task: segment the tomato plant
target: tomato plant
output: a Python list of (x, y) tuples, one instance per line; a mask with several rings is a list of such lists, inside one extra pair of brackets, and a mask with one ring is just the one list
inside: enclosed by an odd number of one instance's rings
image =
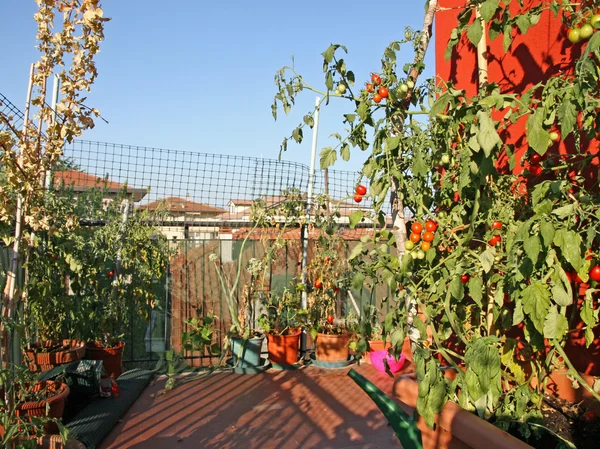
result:
[[(524, 8), (514, 3), (468, 0), (459, 8), (457, 25), (449, 37), (446, 59), (455, 58), (458, 43), (475, 52), (483, 34), (498, 40), (510, 54), (514, 38), (537, 26), (542, 13), (564, 22), (571, 42), (580, 42), (572, 53), (573, 67), (516, 93), (495, 80), (482, 80), (475, 93), (449, 81), (431, 80), (408, 85), (408, 80), (416, 82), (423, 69), (423, 58), (431, 34), (430, 21), (420, 33), (407, 33), (411, 38), (391, 43), (383, 52), (380, 74), (390, 95), (384, 107), (375, 105), (369, 96), (354, 97), (344, 118), (349, 130), (334, 147), (323, 148), (320, 159), (323, 169), (335, 163), (338, 153), (346, 157), (352, 148), (370, 152), (361, 172), (369, 180), (374, 220), (385, 215), (384, 206), (392, 204), (391, 228), (373, 231), (372, 239), (360, 243), (351, 256), (358, 286), (367, 279), (405, 287), (389, 299), (394, 306), (386, 315), (385, 334), (391, 337), (393, 353), (400, 354), (405, 337), (410, 335), (418, 381), (428, 385), (417, 401), (417, 411), (430, 426), (446, 400), (454, 400), (505, 428), (541, 418), (542, 385), (552, 371), (569, 360), (563, 352), (573, 320), (584, 323), (586, 343), (593, 344), (598, 318), (591, 311), (599, 290), (590, 287), (583, 299), (568, 277), (580, 284), (589, 282), (592, 262), (584, 254), (600, 238), (600, 199), (596, 182), (595, 137), (600, 134), (598, 85), (600, 34), (595, 32), (588, 40), (581, 39), (581, 19), (592, 11), (593, 3), (539, 2)], [(344, 79), (350, 72), (345, 66), (340, 70), (338, 55), (348, 50), (335, 44), (323, 52), (325, 79)], [(438, 367), (442, 363), (458, 373), (454, 383), (447, 383)], [(415, 60), (402, 63), (398, 60), (406, 44), (415, 50)], [(422, 229), (427, 216), (438, 222), (439, 231)], [(574, 368), (568, 371), (595, 399), (599, 394), (586, 387)], [(522, 137), (518, 144), (505, 139), (512, 131)], [(428, 111), (428, 120), (414, 120), (414, 114)], [(424, 251), (431, 238), (438, 250)], [(405, 214), (414, 220), (410, 228), (402, 221)], [(460, 350), (447, 344), (449, 338), (459, 343)], [(523, 347), (519, 349), (513, 334), (518, 334)], [(396, 251), (397, 258), (378, 259)], [(526, 349), (528, 366), (523, 368), (523, 353)], [(412, 310), (418, 310), (423, 320), (415, 319)], [(428, 9), (426, 20), (434, 14)]]

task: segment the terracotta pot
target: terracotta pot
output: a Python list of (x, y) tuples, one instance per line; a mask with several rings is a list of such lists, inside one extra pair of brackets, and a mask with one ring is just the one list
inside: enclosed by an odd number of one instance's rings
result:
[[(581, 403), (588, 408), (592, 409), (597, 415), (600, 415), (600, 404), (582, 385), (578, 388), (574, 388), (571, 380), (567, 377), (568, 369), (563, 369), (552, 372), (549, 377), (546, 387), (547, 393), (561, 398), (572, 403)], [(595, 377), (580, 372), (579, 374), (588, 385), (593, 388)]]
[[(64, 340), (60, 341), (44, 341), (40, 343), (35, 343), (31, 344), (29, 349), (24, 350), (25, 357), (28, 362), (29, 369), (34, 372), (50, 370), (56, 366), (73, 362), (84, 358), (86, 350), (84, 341), (76, 340)], [(58, 348), (54, 350), (51, 348)]]
[(298, 358), (301, 329), (291, 329), (289, 335), (279, 335), (269, 334), (267, 335), (269, 360), (273, 363), (280, 365), (292, 365), (297, 362)]
[[(46, 388), (50, 397), (38, 402), (25, 402), (18, 405), (15, 411), (16, 416), (21, 417), (31, 416), (40, 417), (45, 417), (61, 419), (63, 415), (65, 405), (65, 401), (70, 391), (68, 385), (54, 381), (39, 381), (33, 387), (33, 392), (38, 392)], [(51, 422), (44, 425), (44, 432), (47, 434), (58, 434), (59, 430), (56, 423)], [(4, 429), (0, 424), (0, 438), (4, 437)], [(47, 413), (47, 405), (49, 406)]]
[(347, 361), (349, 357), (349, 351), (348, 344), (350, 337), (349, 333), (338, 334), (325, 334), (319, 333), (317, 337), (315, 354), (317, 360), (327, 362), (340, 362)]
[[(498, 449), (533, 449), (531, 446), (516, 438), (475, 415), (468, 412), (452, 402), (448, 402), (443, 408), (441, 413), (435, 417), (436, 426), (433, 431), (426, 426), (423, 418), (419, 417), (418, 426), (422, 433), (423, 449), (487, 449), (491, 448)], [(418, 394), (418, 385), (413, 374), (399, 376), (394, 383), (393, 392), (394, 396), (401, 401), (401, 405), (410, 415), (415, 411)]]
[(108, 375), (116, 379), (120, 376), (123, 371), (122, 362), (125, 343), (121, 341), (117, 346), (106, 348), (99, 341), (86, 343), (86, 358), (92, 360), (100, 360), (103, 362), (103, 366)]

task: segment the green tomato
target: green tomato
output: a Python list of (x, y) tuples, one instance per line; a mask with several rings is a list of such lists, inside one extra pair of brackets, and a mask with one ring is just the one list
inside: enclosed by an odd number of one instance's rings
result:
[(587, 39), (592, 36), (594, 32), (594, 28), (589, 24), (585, 24), (579, 29), (581, 39)]
[(404, 244), (405, 249), (409, 251), (413, 249), (415, 245), (411, 240), (407, 240)]
[(406, 84), (408, 87), (408, 88), (412, 90), (413, 89), (415, 85), (413, 81), (411, 80), (407, 80)]
[(447, 213), (445, 211), (441, 211), (437, 213), (437, 217), (440, 219), (445, 219), (447, 217)]
[(550, 132), (549, 136), (551, 141), (557, 141), (559, 139), (559, 135), (558, 133), (553, 131), (554, 132)]
[(423, 250), (419, 250), (418, 252), (417, 250), (417, 258), (421, 260), (423, 260), (425, 257), (425, 252)]
[(340, 93), (341, 94), (345, 93), (346, 89), (346, 86), (343, 84), (339, 84), (338, 86), (338, 90)]
[(581, 39), (580, 30), (575, 28), (569, 31), (568, 36), (569, 41), (573, 43), (578, 43)]
[(600, 14), (594, 14), (590, 19), (589, 23), (592, 27), (596, 29), (600, 29)]
[(441, 158), (441, 162), (445, 165), (448, 165), (450, 162), (450, 156), (447, 154), (443, 154)]
[(399, 86), (401, 92), (406, 93), (408, 92), (409, 88), (407, 84), (403, 83)]
[(341, 93), (339, 89), (337, 89), (334, 91), (335, 95), (340, 95)]
[(413, 260), (418, 258), (418, 252), (412, 251), (409, 253)]

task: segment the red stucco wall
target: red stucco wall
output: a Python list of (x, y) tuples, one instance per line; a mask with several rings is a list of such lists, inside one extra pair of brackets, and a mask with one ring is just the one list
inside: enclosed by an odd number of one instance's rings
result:
[[(549, 11), (545, 11), (538, 24), (530, 28), (526, 35), (516, 34), (509, 52), (505, 54), (501, 35), (493, 41), (488, 40), (488, 71), (489, 81), (498, 84), (504, 93), (519, 93), (544, 80), (574, 71), (572, 61), (581, 54), (583, 44), (574, 45), (567, 40), (560, 16), (556, 17)], [(458, 88), (466, 90), (468, 95), (474, 95), (477, 90), (477, 67), (475, 49), (466, 39), (457, 45), (450, 61), (446, 61), (444, 55), (452, 29), (457, 25), (457, 16), (465, 4), (465, 0), (439, 0), (440, 11), (436, 14), (435, 29), (435, 51), (436, 73), (440, 79), (451, 82)], [(528, 148), (524, 138), (526, 119), (522, 119), (508, 130), (502, 137), (504, 142), (516, 145), (517, 160), (521, 159)], [(555, 145), (548, 151), (561, 154), (574, 152), (573, 139), (572, 137)], [(597, 166), (588, 170), (586, 178), (591, 184), (597, 177)], [(539, 4), (541, 0), (525, 0), (525, 6), (529, 7)], [(592, 142), (588, 149), (594, 153), (598, 152), (598, 142)], [(511, 8), (515, 13), (519, 7), (517, 2), (511, 2)], [(519, 173), (524, 169), (518, 165), (515, 172)], [(501, 160), (500, 167), (507, 161)]]

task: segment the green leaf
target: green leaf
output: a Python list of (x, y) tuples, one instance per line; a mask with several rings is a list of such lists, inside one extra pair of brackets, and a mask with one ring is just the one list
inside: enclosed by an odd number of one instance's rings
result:
[(543, 156), (545, 154), (551, 143), (549, 132), (544, 127), (545, 108), (539, 106), (534, 113), (528, 119), (526, 125), (526, 137), (529, 144), (537, 153)]
[(552, 211), (552, 213), (562, 219), (563, 219), (571, 215), (572, 215), (576, 208), (575, 204), (569, 204), (564, 206), (563, 206), (556, 209)]
[[(348, 258), (349, 261), (352, 260), (362, 254), (362, 252), (364, 249), (364, 245), (362, 242), (358, 242), (352, 249)], [(350, 221), (352, 222), (352, 215), (354, 215), (354, 212), (350, 217)], [(361, 219), (362, 217), (362, 212), (361, 214)], [(362, 211), (357, 211), (360, 212)]]
[(554, 227), (552, 223), (548, 221), (545, 221), (540, 224), (540, 233), (545, 247), (549, 247), (553, 240), (555, 235), (555, 231)]
[(569, 100), (565, 99), (558, 108), (557, 114), (558, 118), (561, 123), (561, 133), (562, 139), (566, 138), (573, 130), (575, 126), (577, 119), (577, 109), (575, 105)]
[(361, 120), (366, 120), (367, 117), (370, 109), (369, 106), (366, 101), (360, 101), (358, 106), (356, 110)]
[(528, 30), (531, 25), (531, 23), (530, 18), (528, 14), (520, 14), (517, 18), (516, 23), (521, 33), (523, 34), (527, 33)]
[(460, 276), (458, 277), (454, 277), (449, 286), (450, 293), (454, 298), (459, 300), (463, 298), (464, 296), (464, 286), (461, 280)]
[(350, 160), (350, 146), (346, 143), (344, 144), (343, 144), (340, 150), (340, 154), (343, 160), (347, 162), (348, 161)]
[(527, 255), (532, 261), (533, 265), (537, 265), (538, 258), (541, 248), (539, 237), (536, 235), (534, 235), (524, 240), (524, 248)]
[(469, 293), (471, 297), (480, 308), (482, 307), (483, 289), (483, 279), (479, 276), (474, 276), (469, 279), (468, 285)]
[(363, 274), (359, 272), (355, 274), (352, 280), (352, 287), (354, 290), (358, 290), (360, 291), (363, 287), (365, 278)]
[(493, 265), (495, 257), (495, 249), (491, 247), (488, 247), (484, 252), (479, 255), (479, 259), (486, 273), (489, 273)]
[(554, 244), (561, 249), (563, 257), (579, 272), (583, 266), (583, 261), (581, 255), (581, 245), (582, 243), (580, 235), (574, 231), (561, 229), (555, 233)]
[(504, 26), (503, 35), (503, 47), (505, 52), (508, 52), (512, 43), (513, 39), (512, 34), (512, 25), (508, 24)]
[(531, 283), (528, 287), (523, 290), (522, 295), (522, 299), (523, 309), (526, 314), (529, 315), (536, 329), (543, 335), (546, 315), (550, 306), (550, 293), (546, 284), (536, 280)]
[(439, 114), (444, 113), (449, 104), (451, 99), (451, 95), (447, 92), (445, 92), (437, 99), (431, 108), (429, 115), (431, 119), (435, 118)]
[(335, 163), (337, 159), (337, 153), (333, 148), (329, 147), (325, 147), (321, 150), (320, 159), (320, 168), (323, 169), (327, 168)]
[(523, 321), (524, 317), (522, 302), (520, 298), (516, 301), (515, 306), (515, 308), (513, 314), (513, 323), (512, 321), (513, 326), (515, 326), (519, 324)]
[(477, 114), (479, 127), (479, 131), (477, 135), (477, 141), (483, 149), (487, 157), (489, 157), (492, 151), (501, 141), (494, 124), (490, 112), (479, 111)]
[(482, 23), (480, 19), (475, 19), (472, 25), (470, 25), (467, 32), (467, 36), (473, 45), (477, 45), (481, 39), (483, 35), (483, 30)]
[(324, 61), (328, 64), (332, 62), (333, 60), (334, 54), (337, 47), (336, 45), (331, 45), (322, 53), (321, 53), (324, 58)]
[(349, 217), (349, 225), (351, 229), (355, 228), (357, 224), (361, 222), (364, 216), (364, 211), (360, 210), (359, 210), (352, 212)]
[(326, 86), (328, 91), (334, 90), (333, 89), (333, 85), (334, 83), (332, 73), (329, 71), (328, 70), (326, 77), (325, 84)]
[(557, 306), (551, 306), (547, 315), (544, 323), (543, 334), (545, 338), (552, 339), (561, 339), (566, 333), (568, 329), (568, 322), (565, 316), (558, 312)]
[(481, 16), (484, 21), (490, 21), (493, 17), (497, 10), (499, 5), (499, 0), (486, 0), (481, 4), (480, 9)]

